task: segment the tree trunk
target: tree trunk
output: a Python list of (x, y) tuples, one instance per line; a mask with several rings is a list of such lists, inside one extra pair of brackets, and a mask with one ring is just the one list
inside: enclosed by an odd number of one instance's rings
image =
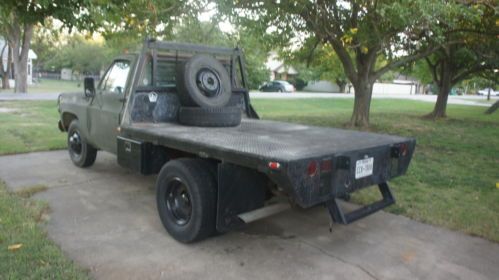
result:
[(485, 114), (491, 114), (496, 111), (499, 107), (499, 100), (497, 101), (490, 107), (485, 111)]
[(10, 87), (9, 81), (9, 77), (6, 73), (5, 71), (2, 77), (2, 89), (9, 89)]
[(439, 91), (434, 109), (432, 113), (428, 116), (434, 119), (443, 118), (447, 117), (446, 116), (446, 109), (450, 88), (448, 87), (449, 86), (439, 87)]
[(345, 91), (347, 83), (346, 81), (340, 79), (336, 79), (336, 84), (338, 85), (340, 92), (341, 93), (345, 93)]
[(10, 71), (12, 58), (12, 54), (10, 48), (10, 47), (6, 41), (5, 44), (0, 55), (0, 59), (2, 59), (5, 51), (7, 51), (7, 59), (6, 66), (4, 69), (3, 61), (1, 61), (1, 68), (0, 73), (2, 76), (2, 89), (9, 89), (10, 87), (9, 79), (10, 77)]
[[(15, 93), (27, 93), (28, 89), (28, 82), (27, 80), (28, 76), (27, 71), (28, 55), (30, 47), (32, 34), (33, 34), (33, 25), (29, 24), (25, 24), (23, 29), (22, 39), (20, 34), (9, 34), (9, 40), (12, 45), (12, 50), (14, 67), (15, 79)], [(20, 31), (20, 28), (16, 28), (16, 31)]]
[(441, 77), (440, 82), (436, 85), (438, 85), (438, 94), (436, 103), (432, 112), (425, 117), (433, 119), (446, 118), (446, 110), (448, 98), (450, 92), (453, 85), (452, 82), (452, 78), (454, 73), (454, 69), (453, 69), (450, 61), (447, 59), (442, 62)]
[(359, 127), (367, 127), (369, 124), (369, 118), (371, 98), (372, 96), (373, 83), (371, 83), (367, 80), (361, 80), (356, 83), (352, 83), (355, 90), (354, 108), (351, 119), (351, 125)]

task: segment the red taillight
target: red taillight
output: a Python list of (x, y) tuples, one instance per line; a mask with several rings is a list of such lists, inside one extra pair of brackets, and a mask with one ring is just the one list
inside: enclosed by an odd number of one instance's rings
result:
[(278, 170), (280, 167), (280, 163), (278, 162), (269, 162), (268, 165), (269, 169), (274, 170)]
[(315, 161), (310, 161), (307, 168), (307, 172), (308, 176), (310, 176), (311, 177), (316, 175), (318, 170), (317, 162)]

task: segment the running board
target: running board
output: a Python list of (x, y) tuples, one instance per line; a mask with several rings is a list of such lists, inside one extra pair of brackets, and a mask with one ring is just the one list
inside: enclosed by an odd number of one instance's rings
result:
[(330, 214), (334, 222), (342, 224), (349, 224), (355, 221), (374, 213), (395, 203), (395, 200), (391, 192), (387, 183), (386, 182), (378, 185), (380, 191), (382, 195), (382, 200), (377, 201), (371, 204), (367, 205), (355, 210), (345, 214), (339, 205), (336, 197), (330, 201), (326, 203)]
[(277, 203), (275, 204), (269, 205), (255, 210), (244, 213), (238, 215), (238, 218), (242, 220), (244, 223), (248, 223), (264, 218), (268, 217), (286, 210), (290, 208), (290, 207), (289, 203)]

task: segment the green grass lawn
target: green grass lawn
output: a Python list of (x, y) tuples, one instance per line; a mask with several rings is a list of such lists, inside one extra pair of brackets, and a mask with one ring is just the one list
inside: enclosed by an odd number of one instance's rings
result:
[[(74, 81), (56, 80), (47, 79), (43, 79), (38, 83), (28, 86), (28, 93), (49, 93), (74, 92), (83, 91), (81, 82)], [(9, 89), (5, 90), (0, 89), (0, 94), (5, 93), (10, 93), (14, 92), (13, 89)]]
[(47, 216), (48, 207), (46, 204), (23, 198), (15, 194), (7, 192), (5, 184), (0, 181), (0, 279), (88, 279), (87, 273), (73, 264), (74, 263), (64, 256), (59, 248), (48, 239), (44, 230), (40, 228), (39, 223)]
[[(382, 99), (384, 100), (373, 100), (370, 131), (415, 137), (417, 141), (416, 151), (407, 175), (391, 181), (397, 204), (388, 208), (390, 212), (403, 215), (422, 222), (446, 227), (499, 242), (499, 188), (495, 187), (499, 180), (499, 113), (484, 115), (485, 107), (449, 105), (448, 112), (448, 119), (435, 122), (421, 119), (421, 116), (431, 111), (433, 104), (415, 101)], [(337, 127), (344, 127), (349, 120), (352, 108), (352, 100), (335, 99), (307, 100), (260, 100), (252, 100), (256, 109), (264, 119), (280, 120), (320, 126)], [(359, 193), (353, 197), (354, 201), (364, 203), (377, 199), (377, 192), (370, 188)]]
[[(438, 225), (494, 240), (499, 242), (499, 189), (495, 186), (499, 179), (499, 111), (491, 115), (482, 114), (486, 108), (472, 106), (448, 105), (448, 119), (435, 122), (421, 119), (422, 115), (431, 111), (433, 104), (424, 102), (390, 99), (379, 99), (372, 102), (371, 124), (370, 131), (415, 137), (417, 141), (416, 151), (407, 175), (396, 179), (391, 182), (398, 203), (387, 210), (430, 224)], [(12, 102), (0, 102), (0, 108), (8, 108), (16, 111), (8, 113), (0, 113), (0, 154), (56, 149), (65, 147), (65, 135), (57, 130), (57, 113), (55, 101), (38, 101), (24, 102), (14, 101)], [(344, 127), (351, 115), (353, 100), (345, 99), (272, 100), (266, 99), (256, 99), (252, 102), (262, 118), (331, 127)], [(354, 196), (354, 201), (363, 203), (373, 200), (377, 194), (372, 187)]]
[(58, 116), (56, 101), (0, 101), (0, 154), (6, 154), (57, 149), (64, 148), (66, 144), (65, 135), (59, 131), (57, 124)]

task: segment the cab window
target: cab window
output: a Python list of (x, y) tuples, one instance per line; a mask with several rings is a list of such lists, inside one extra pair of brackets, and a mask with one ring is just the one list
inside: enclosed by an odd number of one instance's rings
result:
[[(161, 87), (175, 87), (176, 83), (175, 81), (176, 73), (176, 63), (174, 60), (162, 59), (157, 59), (157, 65), (156, 86)], [(153, 59), (149, 58), (146, 63), (139, 85), (142, 86), (153, 86), (152, 67), (152, 60)]]
[(104, 77), (99, 87), (103, 92), (108, 93), (122, 94), (124, 91), (130, 69), (130, 62), (125, 60), (121, 60), (119, 61), (115, 61)]

